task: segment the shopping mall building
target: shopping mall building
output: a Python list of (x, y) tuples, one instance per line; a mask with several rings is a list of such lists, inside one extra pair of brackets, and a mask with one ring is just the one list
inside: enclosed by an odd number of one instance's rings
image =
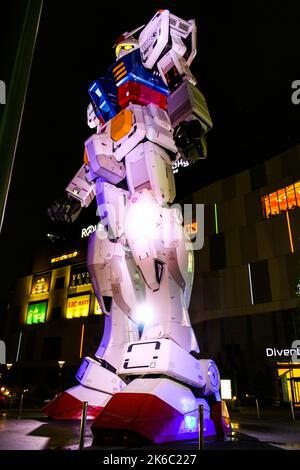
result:
[[(204, 248), (195, 251), (195, 277), (190, 310), (191, 320), (197, 336), (203, 356), (212, 358), (217, 362), (223, 379), (231, 379), (233, 393), (242, 403), (255, 396), (267, 402), (286, 402), (291, 400), (300, 405), (300, 363), (290, 349), (298, 338), (300, 347), (300, 312), (298, 308), (300, 287), (300, 144), (278, 156), (247, 170), (204, 187), (181, 202), (205, 205)], [(6, 328), (7, 362), (13, 364), (10, 370), (11, 382), (30, 389), (39, 396), (48, 398), (61, 389), (74, 383), (74, 373), (84, 355), (93, 355), (102, 336), (104, 319), (94, 294), (85, 263), (88, 234), (96, 228), (94, 219), (90, 225), (81, 226), (70, 242), (56, 244), (56, 234), (48, 234), (50, 248), (37, 254), (31, 274), (17, 280), (7, 314)], [(200, 231), (199, 221), (194, 220), (193, 231)]]

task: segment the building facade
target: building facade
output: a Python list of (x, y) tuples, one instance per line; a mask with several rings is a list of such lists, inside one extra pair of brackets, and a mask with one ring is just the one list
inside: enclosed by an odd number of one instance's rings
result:
[[(300, 147), (299, 145), (278, 156), (238, 174), (212, 184), (193, 194), (186, 202), (205, 204), (205, 238), (204, 247), (195, 253), (195, 278), (190, 311), (192, 321), (204, 355), (216, 359), (224, 378), (231, 378), (233, 386), (233, 393), (242, 400), (248, 396), (253, 396), (270, 401), (293, 401), (300, 404), (300, 364), (295, 356), (280, 351), (291, 348), (300, 337), (299, 286), (300, 266)], [(280, 350), (271, 356), (271, 348)]]

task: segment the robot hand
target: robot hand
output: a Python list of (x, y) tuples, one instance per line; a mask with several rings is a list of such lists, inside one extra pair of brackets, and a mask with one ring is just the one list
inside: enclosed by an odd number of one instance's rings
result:
[(199, 159), (205, 159), (207, 155), (207, 147), (206, 138), (202, 128), (199, 120), (195, 119), (190, 121), (185, 121), (181, 123), (175, 128), (174, 135), (174, 139), (180, 153), (183, 158), (189, 161), (189, 163), (193, 163)]
[(54, 201), (51, 205), (47, 210), (47, 213), (51, 220), (56, 221), (60, 221), (64, 222), (71, 223), (75, 221), (79, 215), (81, 211), (81, 206), (80, 202), (70, 197), (63, 201)]

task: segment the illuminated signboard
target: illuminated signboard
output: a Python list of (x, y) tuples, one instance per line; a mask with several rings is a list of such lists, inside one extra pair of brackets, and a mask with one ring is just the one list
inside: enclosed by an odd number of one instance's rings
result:
[(31, 290), (31, 295), (35, 295), (49, 293), (50, 287), (51, 274), (43, 274), (38, 276), (34, 276), (33, 279)]
[(180, 158), (178, 159), (172, 163), (172, 167), (173, 171), (174, 174), (178, 172), (180, 168), (189, 166), (189, 162), (188, 161), (183, 159), (184, 158)]
[(89, 237), (90, 234), (96, 231), (103, 231), (104, 229), (104, 228), (100, 221), (98, 224), (92, 225), (87, 226), (89, 227), (83, 228), (82, 227), (81, 234), (81, 238), (84, 238)]
[(232, 399), (231, 381), (232, 380), (226, 379), (222, 379), (221, 382), (221, 395), (222, 399)]
[(62, 255), (51, 259), (51, 263), (54, 263), (66, 260), (72, 258), (76, 257), (78, 254), (77, 250), (72, 253), (64, 254)]
[(67, 307), (66, 318), (69, 319), (88, 316), (89, 312), (90, 299), (90, 295), (88, 294), (86, 295), (70, 297), (68, 298)]
[(70, 286), (68, 287), (75, 287), (84, 285), (89, 284), (91, 283), (90, 276), (90, 275), (86, 268), (84, 267), (79, 268), (77, 267), (78, 268), (73, 268), (71, 269), (70, 282)]
[(95, 298), (95, 302), (94, 313), (96, 315), (101, 315), (103, 313), (99, 304), (97, 298)]
[(47, 306), (47, 302), (38, 302), (40, 303), (29, 304), (28, 307), (26, 319), (26, 324), (33, 324), (42, 323), (46, 321)]

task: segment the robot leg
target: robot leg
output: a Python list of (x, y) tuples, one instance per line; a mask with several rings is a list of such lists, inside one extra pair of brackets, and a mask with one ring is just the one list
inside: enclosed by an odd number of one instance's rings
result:
[(105, 313), (106, 311), (104, 333), (98, 349), (95, 355), (96, 359), (85, 357), (76, 375), (79, 385), (67, 390), (59, 395), (43, 409), (49, 417), (56, 419), (80, 419), (83, 400), (89, 403), (88, 411), (88, 418), (95, 418), (115, 393), (119, 392), (126, 386), (126, 382), (119, 378), (116, 372), (123, 362), (123, 353), (124, 345), (131, 341), (135, 341), (139, 339), (138, 327), (130, 318), (136, 295), (140, 289), (137, 275), (133, 260), (129, 253), (120, 242), (114, 243), (107, 236), (106, 232), (100, 232), (96, 231), (90, 236), (88, 256), (88, 267), (91, 274), (92, 283), (99, 302)]

